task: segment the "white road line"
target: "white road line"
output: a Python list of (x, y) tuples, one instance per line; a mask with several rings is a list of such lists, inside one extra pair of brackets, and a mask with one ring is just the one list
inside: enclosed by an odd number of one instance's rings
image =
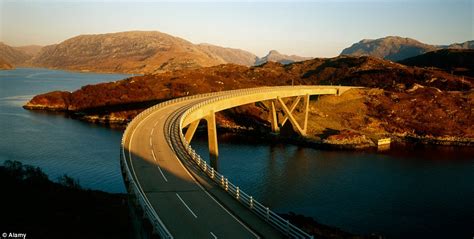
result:
[[(167, 183), (168, 181), (163, 172), (161, 169), (161, 168), (158, 163), (156, 165), (160, 172), (163, 178)], [(151, 152), (152, 152), (152, 156), (155, 161), (156, 163), (157, 161), (157, 160), (155, 156), (153, 149)]]
[[(159, 121), (157, 121), (154, 123), (154, 127), (156, 127), (156, 125), (157, 125)], [(151, 115), (151, 114), (150, 113), (150, 115)]]
[(219, 238), (212, 232), (209, 233), (213, 236), (214, 239), (215, 239)]
[(153, 136), (154, 132), (154, 129), (156, 128), (152, 128), (150, 135), (151, 136)]
[(197, 216), (190, 208), (183, 200), (177, 192), (176, 195), (178, 198), (183, 204), (190, 212), (196, 219), (197, 217)]
[(150, 136), (149, 141), (150, 146), (154, 146), (152, 144), (152, 136), (151, 138)]
[(175, 154), (175, 159), (178, 160), (179, 164), (184, 168), (186, 172), (190, 177), (207, 196), (208, 196), (235, 220), (241, 225), (248, 231), (252, 234), (257, 238), (261, 238), (257, 234), (252, 231), (254, 230), (252, 230), (236, 217), (231, 213), (218, 201), (196, 180), (191, 174), (188, 170), (179, 159)]

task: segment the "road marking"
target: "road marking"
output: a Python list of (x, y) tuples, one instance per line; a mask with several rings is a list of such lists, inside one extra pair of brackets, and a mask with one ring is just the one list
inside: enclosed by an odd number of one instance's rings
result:
[(209, 233), (213, 236), (214, 239), (215, 239), (219, 238), (212, 232)]
[(156, 128), (152, 128), (150, 135), (151, 137), (154, 133), (154, 129)]
[(257, 238), (261, 238), (257, 234), (241, 221), (231, 213), (218, 201), (196, 180), (194, 176), (192, 176), (188, 169), (184, 166), (180, 159), (175, 155), (175, 158), (179, 163), (185, 170), (186, 172), (201, 190), (210, 198), (217, 204), (226, 212), (236, 221)]
[[(157, 121), (154, 123), (154, 127), (156, 127), (156, 125), (157, 125), (159, 121)], [(150, 113), (150, 115), (151, 115), (151, 114)]]
[(197, 216), (190, 208), (183, 200), (177, 192), (176, 195), (178, 198), (190, 212), (196, 219), (197, 217)]
[[(161, 169), (161, 168), (158, 163), (156, 165), (160, 172), (163, 178), (167, 183), (168, 181), (163, 172)], [(152, 152), (152, 156), (155, 161), (156, 163), (157, 161), (157, 160), (154, 153), (153, 149), (150, 151)]]
[(149, 141), (150, 146), (154, 146), (152, 144), (152, 136), (151, 138), (150, 136)]

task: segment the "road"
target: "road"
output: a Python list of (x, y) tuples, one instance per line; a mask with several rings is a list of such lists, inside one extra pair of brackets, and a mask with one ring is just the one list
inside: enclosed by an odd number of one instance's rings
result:
[[(208, 192), (209, 188), (215, 186), (207, 184), (207, 189), (201, 186), (177, 157), (166, 141), (165, 126), (167, 120), (177, 108), (194, 104), (204, 99), (192, 99), (166, 106), (154, 112), (141, 121), (131, 133), (126, 146), (131, 170), (141, 188), (166, 227), (174, 238), (261, 238), (259, 234), (245, 224), (232, 213)], [(280, 233), (275, 230), (272, 237), (281, 237)], [(255, 220), (259, 220), (255, 215)]]

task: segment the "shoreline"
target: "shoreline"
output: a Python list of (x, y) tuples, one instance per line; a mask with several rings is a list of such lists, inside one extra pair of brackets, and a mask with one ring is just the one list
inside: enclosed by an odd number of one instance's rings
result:
[[(337, 150), (372, 150), (377, 149), (376, 143), (371, 144), (367, 143), (348, 143), (342, 140), (331, 143), (309, 137), (293, 136), (284, 136), (280, 134), (271, 133), (271, 129), (259, 126), (259, 129), (237, 126), (228, 126), (218, 125), (217, 127), (221, 132), (226, 133), (244, 134), (262, 137), (273, 142), (279, 142), (320, 149)], [(51, 114), (58, 114), (66, 117), (101, 126), (118, 129), (125, 129), (130, 120), (122, 117), (114, 117), (110, 115), (99, 116), (97, 115), (88, 115), (82, 112), (76, 112), (44, 106), (30, 106), (24, 105), (23, 108), (35, 112), (39, 112)], [(423, 136), (412, 134), (389, 133), (387, 136), (392, 139), (392, 144), (404, 144), (409, 143), (430, 145), (445, 146), (474, 147), (474, 138), (465, 138), (453, 136), (440, 137), (428, 136)]]

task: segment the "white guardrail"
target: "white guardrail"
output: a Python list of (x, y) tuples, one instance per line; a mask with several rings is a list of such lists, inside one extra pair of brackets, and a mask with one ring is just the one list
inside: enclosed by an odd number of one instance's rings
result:
[[(138, 202), (140, 206), (151, 223), (155, 231), (163, 238), (173, 238), (159, 217), (146, 197), (140, 186), (136, 182), (136, 176), (130, 171), (129, 163), (131, 159), (127, 159), (124, 146), (129, 133), (133, 131), (140, 121), (159, 108), (185, 100), (215, 96), (215, 97), (196, 104), (184, 112), (179, 118), (179, 138), (190, 159), (192, 159), (206, 175), (239, 202), (246, 206), (250, 210), (276, 228), (291, 238), (315, 238), (310, 235), (266, 207), (232, 183), (223, 175), (218, 172), (197, 154), (185, 139), (182, 129), (182, 124), (187, 115), (205, 105), (218, 101), (247, 94), (260, 93), (265, 90), (276, 90), (276, 87), (255, 88), (227, 91), (222, 96), (223, 92), (215, 92), (179, 98), (160, 103), (145, 110), (135, 117), (128, 125), (122, 137), (120, 154), (125, 176), (129, 183), (129, 192), (137, 196)], [(277, 88), (288, 88), (286, 86)]]

